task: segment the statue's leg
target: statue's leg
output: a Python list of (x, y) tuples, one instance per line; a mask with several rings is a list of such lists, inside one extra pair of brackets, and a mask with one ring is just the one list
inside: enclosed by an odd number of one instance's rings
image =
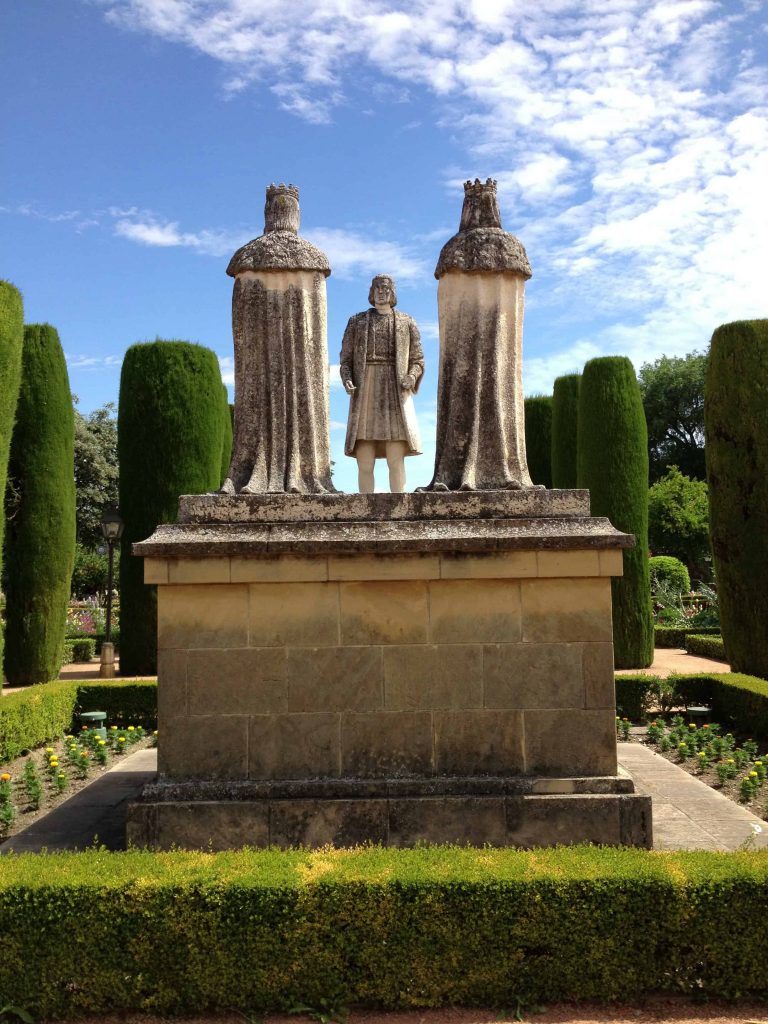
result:
[(375, 489), (374, 474), (376, 443), (372, 441), (360, 440), (355, 447), (355, 455), (358, 465), (358, 480), (359, 492), (364, 494), (373, 493)]
[(388, 441), (386, 444), (386, 455), (389, 471), (390, 492), (395, 493), (400, 493), (405, 491), (406, 476), (405, 475), (405, 455), (407, 446), (405, 441)]

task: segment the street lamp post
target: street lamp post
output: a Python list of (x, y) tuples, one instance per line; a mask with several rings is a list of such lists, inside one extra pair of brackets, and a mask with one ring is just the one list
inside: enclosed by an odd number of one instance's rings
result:
[(108, 548), (108, 571), (105, 639), (101, 646), (100, 678), (114, 678), (115, 672), (114, 646), (111, 640), (111, 623), (113, 580), (113, 566), (114, 546), (120, 539), (123, 533), (124, 525), (117, 508), (109, 507), (104, 510), (100, 524), (102, 533)]

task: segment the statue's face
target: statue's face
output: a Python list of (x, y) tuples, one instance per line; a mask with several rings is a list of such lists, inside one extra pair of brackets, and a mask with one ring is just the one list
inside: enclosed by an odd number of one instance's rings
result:
[(388, 282), (384, 280), (378, 280), (374, 282), (373, 289), (374, 302), (378, 305), (391, 304), (392, 298), (392, 294), (390, 286)]

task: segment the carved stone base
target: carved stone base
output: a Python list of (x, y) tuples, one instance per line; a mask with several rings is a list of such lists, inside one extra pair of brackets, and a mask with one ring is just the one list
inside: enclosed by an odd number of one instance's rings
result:
[(147, 786), (141, 800), (128, 807), (127, 839), (135, 846), (168, 849), (174, 847), (221, 850), (244, 845), (290, 847), (351, 846), (370, 842), (399, 847), (413, 846), (420, 841), (529, 848), (589, 842), (610, 845), (652, 846), (651, 799), (637, 794), (628, 775), (602, 778), (542, 779), (520, 778), (475, 778), (430, 780), (352, 780), (250, 784), (172, 783)]

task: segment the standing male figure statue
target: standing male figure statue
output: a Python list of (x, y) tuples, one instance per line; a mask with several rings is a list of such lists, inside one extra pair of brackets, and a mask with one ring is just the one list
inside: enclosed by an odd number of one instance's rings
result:
[(417, 325), (410, 315), (394, 310), (397, 300), (394, 280), (386, 275), (377, 275), (372, 281), (368, 299), (373, 308), (351, 316), (344, 333), (340, 361), (340, 375), (345, 389), (351, 398), (344, 454), (357, 458), (358, 466), (359, 492), (374, 493), (374, 466), (376, 458), (387, 458), (390, 488), (393, 493), (405, 490), (405, 456), (421, 454), (421, 444), (413, 403), (424, 369), (424, 358)]

